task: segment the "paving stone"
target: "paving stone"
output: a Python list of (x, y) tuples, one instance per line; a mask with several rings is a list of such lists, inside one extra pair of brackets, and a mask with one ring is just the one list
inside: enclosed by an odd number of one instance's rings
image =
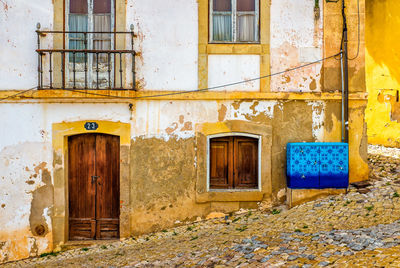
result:
[(323, 261), (319, 263), (318, 262), (318, 266), (324, 267), (329, 265), (331, 263), (324, 261)]

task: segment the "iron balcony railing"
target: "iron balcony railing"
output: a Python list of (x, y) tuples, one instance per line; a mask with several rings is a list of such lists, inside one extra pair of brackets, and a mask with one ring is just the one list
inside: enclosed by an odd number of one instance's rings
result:
[[(38, 72), (38, 89), (52, 88), (71, 89), (91, 89), (136, 90), (135, 83), (135, 64), (134, 37), (133, 24), (130, 32), (116, 31), (111, 32), (95, 31), (88, 32), (80, 31), (41, 31), (38, 23), (36, 32), (37, 34)], [(63, 36), (63, 48), (55, 49), (41, 48), (42, 39), (49, 34), (55, 35), (59, 34)], [(120, 50), (115, 48), (117, 44), (116, 39), (118, 35), (130, 35), (131, 49)]]

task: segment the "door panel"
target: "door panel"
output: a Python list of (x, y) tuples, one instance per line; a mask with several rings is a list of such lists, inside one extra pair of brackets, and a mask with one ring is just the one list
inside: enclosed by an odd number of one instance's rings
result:
[(96, 138), (96, 175), (98, 176), (97, 181), (97, 206), (96, 211), (97, 227), (96, 238), (101, 239), (113, 237), (117, 238), (119, 231), (119, 161), (119, 137), (99, 134)]
[(84, 134), (69, 137), (69, 178), (68, 182), (69, 196), (69, 240), (103, 239), (118, 238), (119, 232), (119, 137), (110, 135), (100, 134)]
[(227, 188), (229, 184), (228, 180), (229, 174), (228, 175), (229, 149), (229, 139), (212, 139), (210, 142), (210, 188), (213, 189), (223, 188)]
[(92, 221), (95, 220), (95, 189), (92, 184), (91, 180), (91, 176), (95, 174), (95, 136), (85, 134), (76, 136), (69, 137), (69, 167), (69, 178), (68, 182), (69, 196), (69, 238), (73, 240), (93, 239), (95, 235), (93, 223)]
[(235, 154), (235, 188), (256, 188), (258, 185), (258, 140), (253, 138), (243, 137), (235, 137)]

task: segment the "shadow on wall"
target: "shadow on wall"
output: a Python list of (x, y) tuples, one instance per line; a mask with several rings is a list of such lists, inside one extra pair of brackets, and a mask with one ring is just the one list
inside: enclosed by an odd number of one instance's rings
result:
[(397, 67), (400, 65), (400, 52), (398, 44), (400, 43), (400, 31), (397, 30), (400, 28), (400, 18), (399, 14), (400, 10), (400, 0), (366, 0), (366, 26), (368, 30), (366, 32), (366, 47), (370, 55), (374, 60), (376, 64), (387, 66), (389, 72), (393, 79), (400, 83), (400, 68)]

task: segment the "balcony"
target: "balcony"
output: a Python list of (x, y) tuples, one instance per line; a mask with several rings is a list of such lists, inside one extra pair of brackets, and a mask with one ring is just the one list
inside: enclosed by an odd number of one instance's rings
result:
[[(135, 81), (135, 58), (136, 54), (134, 50), (134, 34), (132, 25), (130, 32), (117, 31), (107, 32), (59, 31), (41, 31), (39, 23), (36, 31), (37, 35), (38, 75), (38, 89), (56, 89), (75, 90), (79, 89), (90, 90), (136, 90)], [(61, 48), (49, 48), (51, 43), (61, 44)], [(127, 47), (130, 46), (130, 49), (115, 49), (118, 47)]]

